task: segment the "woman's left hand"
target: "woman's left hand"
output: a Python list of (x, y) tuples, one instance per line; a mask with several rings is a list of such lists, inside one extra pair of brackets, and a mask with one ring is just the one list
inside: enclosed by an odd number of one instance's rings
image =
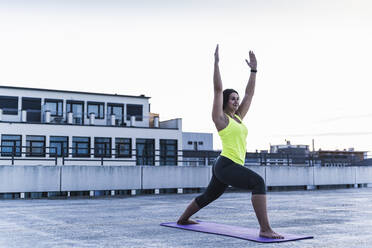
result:
[(252, 52), (254, 51), (249, 51), (249, 62), (247, 59), (245, 60), (249, 67), (253, 70), (257, 70), (257, 61), (254, 53)]

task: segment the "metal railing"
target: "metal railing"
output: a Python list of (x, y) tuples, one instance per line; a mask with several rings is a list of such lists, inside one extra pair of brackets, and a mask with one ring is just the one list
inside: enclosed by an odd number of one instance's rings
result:
[[(137, 149), (126, 150), (130, 152), (127, 154), (122, 154), (123, 149), (109, 148), (104, 149), (98, 148), (88, 148), (66, 147), (63, 148), (51, 147), (11, 146), (0, 146), (0, 160), (10, 160), (13, 166), (16, 160), (29, 161), (53, 161), (57, 166), (60, 159), (63, 166), (68, 161), (92, 161), (100, 162), (100, 164), (104, 166), (104, 162), (127, 162), (134, 163), (134, 165), (154, 165), (158, 163), (161, 165), (177, 165), (178, 162), (184, 162), (178, 158), (182, 156), (182, 150), (178, 150), (176, 155), (165, 155), (163, 150), (156, 149), (147, 154), (137, 155)], [(65, 150), (68, 150), (67, 154), (65, 154)]]
[[(170, 150), (166, 151), (158, 149), (153, 150), (143, 153), (144, 149), (138, 150), (140, 154), (137, 154), (137, 149), (126, 150), (114, 148), (98, 148), (58, 147), (4, 146), (0, 146), (0, 160), (9, 160), (13, 166), (16, 161), (53, 161), (53, 165), (66, 165), (67, 162), (96, 162), (103, 166), (107, 162), (118, 162), (126, 163), (130, 165), (177, 165), (180, 163), (183, 165), (212, 165), (221, 151), (199, 151), (197, 155), (192, 155), (193, 151), (187, 150), (172, 150), (173, 154), (169, 155)], [(349, 158), (343, 159), (335, 157), (331, 158), (319, 158), (313, 155), (307, 156), (296, 156), (287, 154), (267, 153), (246, 153), (245, 165), (274, 166), (294, 166), (298, 165), (317, 166), (346, 166), (355, 165), (364, 160), (359, 160), (355, 158)]]
[[(90, 113), (86, 112), (78, 111), (74, 112), (64, 112), (60, 111), (58, 112), (47, 110), (33, 110), (31, 109), (27, 110), (7, 108), (2, 108), (3, 117), (1, 121), (14, 121), (15, 117), (19, 122), (38, 123), (68, 124), (85, 125), (89, 125)], [(130, 123), (131, 116), (134, 116), (136, 122), (149, 122), (151, 117), (148, 115), (127, 115), (129, 114), (115, 116), (115, 122), (113, 125), (111, 122), (111, 114), (106, 113), (100, 119), (98, 115), (95, 115), (94, 121), (99, 122), (99, 125), (127, 126), (127, 123)], [(72, 113), (72, 123), (68, 123), (68, 113)], [(50, 120), (47, 122), (46, 112), (50, 112)], [(23, 111), (25, 111), (25, 115), (23, 117)]]

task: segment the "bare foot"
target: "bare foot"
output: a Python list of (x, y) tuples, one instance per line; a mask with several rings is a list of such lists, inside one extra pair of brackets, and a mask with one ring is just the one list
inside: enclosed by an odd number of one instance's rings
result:
[(178, 220), (177, 223), (179, 225), (185, 225), (196, 224), (200, 224), (197, 222), (189, 219), (187, 220)]
[(279, 234), (278, 234), (272, 230), (270, 229), (271, 230), (264, 231), (260, 230), (259, 236), (262, 237), (274, 239), (282, 239), (285, 237), (283, 236)]

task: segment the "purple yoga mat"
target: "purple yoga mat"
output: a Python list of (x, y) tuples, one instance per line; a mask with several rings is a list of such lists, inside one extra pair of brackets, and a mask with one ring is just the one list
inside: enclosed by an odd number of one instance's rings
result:
[(215, 223), (200, 221), (198, 220), (199, 224), (185, 225), (179, 225), (175, 222), (162, 223), (159, 225), (170, 227), (183, 229), (193, 231), (208, 233), (227, 236), (248, 240), (263, 243), (267, 243), (284, 242), (300, 240), (305, 239), (310, 239), (314, 236), (305, 236), (282, 233), (279, 233), (284, 236), (284, 239), (272, 239), (261, 237), (259, 235), (259, 230), (243, 227)]

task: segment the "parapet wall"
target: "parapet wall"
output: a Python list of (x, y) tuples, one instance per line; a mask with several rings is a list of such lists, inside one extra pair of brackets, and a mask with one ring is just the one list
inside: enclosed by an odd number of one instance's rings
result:
[[(0, 193), (41, 192), (76, 191), (115, 190), (158, 189), (183, 188), (206, 188), (212, 175), (211, 166), (0, 166)], [(363, 166), (357, 167), (299, 167), (269, 166), (248, 166), (254, 171), (264, 178), (267, 186), (312, 186), (327, 185), (368, 184), (372, 183), (372, 167)]]

